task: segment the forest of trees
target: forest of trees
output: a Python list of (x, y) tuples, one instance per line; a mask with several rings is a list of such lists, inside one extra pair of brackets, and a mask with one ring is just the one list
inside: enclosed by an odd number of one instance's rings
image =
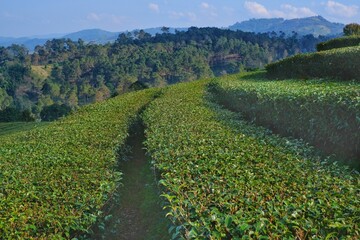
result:
[[(199, 28), (193, 27), (185, 32), (178, 31), (174, 34), (168, 33), (168, 29), (164, 27), (163, 33), (153, 36), (141, 30), (134, 33), (120, 34), (116, 42), (103, 45), (86, 43), (80, 39), (76, 42), (66, 39), (55, 39), (47, 41), (44, 46), (36, 46), (35, 51), (31, 53), (23, 46), (15, 45), (5, 48), (0, 46), (0, 115), (8, 110), (21, 112), (20, 116), (26, 115), (27, 119), (33, 119), (51, 115), (49, 109), (57, 114), (63, 110), (65, 106), (69, 109), (75, 109), (82, 105), (104, 100), (110, 97), (141, 87), (163, 86), (175, 83), (188, 81), (258, 68), (262, 68), (269, 63), (298, 53), (314, 51), (316, 44), (327, 39), (323, 37), (316, 38), (312, 35), (299, 36), (295, 33), (290, 37), (277, 33), (258, 34), (212, 28)], [(29, 113), (34, 118), (29, 118)]]

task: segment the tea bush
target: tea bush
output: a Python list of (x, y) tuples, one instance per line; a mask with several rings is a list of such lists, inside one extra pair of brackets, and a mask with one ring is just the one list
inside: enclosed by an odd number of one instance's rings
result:
[(339, 48), (350, 47), (355, 46), (359, 46), (360, 44), (360, 36), (348, 36), (346, 37), (336, 38), (328, 41), (319, 43), (316, 47), (317, 49), (317, 51), (322, 51), (334, 49)]
[(336, 154), (337, 157), (345, 160), (352, 165), (360, 167), (359, 161), (360, 151), (360, 85), (356, 82), (340, 82), (321, 80), (295, 81), (297, 80), (271, 81), (260, 78), (256, 79), (250, 76), (241, 78), (239, 74), (222, 78), (212, 84), (211, 91), (215, 93), (217, 101), (231, 109), (242, 113), (247, 119), (265, 127), (270, 128), (283, 135), (297, 138), (301, 138), (323, 150), (329, 154)]
[(61, 120), (44, 127), (1, 137), (0, 148), (0, 239), (69, 239), (72, 233), (80, 231), (86, 231), (96, 220), (101, 213), (102, 208), (111, 195), (121, 178), (121, 173), (116, 170), (117, 162), (117, 151), (121, 150), (127, 137), (129, 127), (135, 119), (140, 109), (144, 107), (152, 98), (157, 91), (154, 89), (145, 91), (128, 94), (82, 108), (77, 112)]
[(205, 98), (206, 81), (175, 85), (165, 91), (163, 96), (153, 101), (144, 113), (143, 118), (146, 125), (146, 146), (155, 166), (159, 170), (164, 191), (163, 195), (167, 200), (168, 216), (175, 222), (172, 228), (173, 238), (204, 239), (313, 239), (338, 238), (351, 239), (359, 236), (360, 197), (359, 193), (360, 179), (359, 174), (333, 164), (329, 164), (325, 159), (320, 159), (314, 155), (310, 149), (300, 142), (278, 137), (265, 130), (238, 119), (238, 115), (211, 104)]
[(306, 54), (299, 54), (274, 63), (269, 64), (265, 67), (267, 71), (267, 77), (275, 79), (285, 79), (298, 78), (303, 79), (322, 78), (326, 77), (335, 78), (342, 80), (350, 80), (355, 79), (356, 81), (360, 81), (360, 46), (355, 47), (350, 47)]

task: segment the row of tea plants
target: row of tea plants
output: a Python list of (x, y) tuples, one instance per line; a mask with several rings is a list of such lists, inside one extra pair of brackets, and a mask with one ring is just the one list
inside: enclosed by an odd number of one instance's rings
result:
[(348, 36), (332, 39), (328, 41), (319, 43), (316, 47), (317, 49), (317, 51), (324, 51), (339, 48), (355, 46), (359, 46), (360, 44), (360, 36), (354, 35), (356, 36)]
[(355, 47), (348, 47), (306, 54), (299, 54), (268, 65), (266, 67), (268, 77), (278, 79), (296, 78), (305, 79), (330, 77), (333, 78), (337, 78), (341, 80), (350, 80), (354, 79), (359, 82), (360, 78), (360, 45)]
[(121, 178), (121, 174), (117, 169), (117, 152), (121, 150), (128, 135), (128, 129), (137, 116), (139, 111), (152, 99), (157, 90), (156, 89), (126, 94), (104, 102), (84, 107), (74, 114), (44, 127), (2, 137), (0, 143), (0, 239), (69, 239), (74, 233), (85, 231), (91, 226), (102, 213), (102, 209), (115, 189)]
[(311, 149), (301, 142), (271, 135), (268, 130), (250, 124), (240, 119), (238, 114), (223, 109), (207, 100), (210, 96), (206, 92), (206, 82), (200, 81), (171, 87), (165, 91), (161, 98), (154, 100), (144, 112), (143, 119), (146, 125), (146, 144), (148, 152), (161, 177), (161, 183), (164, 189), (163, 195), (168, 202), (167, 211), (174, 224), (172, 229), (173, 238), (218, 239), (311, 239), (338, 238), (355, 239), (360, 233), (359, 225), (360, 207), (360, 178), (358, 173), (329, 162), (316, 156)]
[(245, 76), (237, 75), (233, 75), (217, 79), (213, 81), (210, 89), (216, 96), (217, 101), (232, 110), (242, 113), (247, 120), (274, 130), (282, 135), (301, 138), (323, 150), (329, 154), (336, 154), (339, 159), (343, 159), (352, 164), (359, 167), (360, 145), (360, 84), (357, 82), (338, 82), (321, 79), (320, 80), (298, 81), (294, 80), (274, 81), (265, 80), (261, 74), (250, 74)]

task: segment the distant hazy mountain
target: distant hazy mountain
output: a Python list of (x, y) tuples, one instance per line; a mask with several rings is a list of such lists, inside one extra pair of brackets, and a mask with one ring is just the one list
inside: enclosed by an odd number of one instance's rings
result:
[[(47, 36), (33, 37), (23, 37), (19, 38), (5, 37), (0, 37), (0, 46), (8, 47), (13, 44), (25, 45), (30, 51), (34, 50), (35, 46), (39, 45), (43, 45), (46, 41), (55, 38), (68, 38), (74, 41), (81, 39), (88, 43), (90, 42), (100, 44), (104, 44), (110, 42), (114, 42), (117, 38), (121, 32), (111, 32), (99, 29), (88, 29), (77, 32), (68, 34), (52, 34)], [(144, 31), (152, 35), (154, 35), (158, 33), (162, 33), (161, 26), (157, 28), (152, 28), (144, 29)], [(186, 31), (188, 28), (169, 28), (169, 33), (175, 33), (175, 30), (182, 31)], [(139, 30), (134, 30), (130, 32), (132, 33)]]
[(93, 42), (102, 44), (104, 43), (111, 42), (116, 40), (119, 34), (119, 32), (111, 32), (99, 29), (87, 29), (89, 30), (84, 30), (77, 32), (65, 35), (63, 38), (72, 39), (70, 40), (76, 41), (79, 39), (81, 39), (86, 42)]
[(32, 50), (38, 45), (42, 45), (49, 39), (31, 38), (27, 37), (17, 38), (4, 37), (0, 37), (0, 46), (2, 46), (7, 47), (13, 45), (11, 44), (25, 45), (28, 49)]
[[(333, 35), (337, 35), (341, 34), (344, 26), (343, 24), (336, 23), (332, 23), (320, 16), (313, 17), (287, 20), (281, 18), (265, 19), (253, 19), (229, 26), (229, 29), (234, 30), (240, 30), (248, 32), (273, 32), (271, 31), (280, 32), (280, 31), (291, 35), (293, 31), (294, 31), (301, 35), (313, 34), (315, 36), (324, 35), (322, 36)], [(68, 34), (54, 34), (46, 36), (16, 38), (0, 37), (0, 46), (9, 46), (13, 44), (25, 45), (31, 52), (36, 45), (43, 45), (47, 40), (55, 38), (69, 38), (74, 41), (76, 41), (80, 38), (86, 42), (90, 42), (102, 44), (115, 41), (121, 32), (111, 32), (98, 29), (90, 29)], [(162, 33), (160, 26), (156, 28), (152, 28), (144, 29), (144, 31), (153, 35), (158, 33)], [(188, 28), (169, 28), (169, 33), (175, 33), (176, 30), (181, 31), (186, 31)], [(138, 31), (133, 29), (132, 33)]]
[(264, 33), (273, 31), (277, 33), (281, 31), (290, 36), (294, 30), (296, 32), (300, 35), (312, 34), (317, 37), (317, 36), (321, 35), (325, 36), (330, 35), (337, 35), (341, 34), (343, 30), (344, 24), (330, 22), (324, 18), (320, 16), (315, 16), (311, 17), (295, 19), (286, 20), (282, 18), (258, 19), (253, 19), (239, 23), (237, 23), (229, 27), (229, 29), (234, 30), (240, 30), (248, 32), (255, 32)]
[[(150, 28), (144, 29), (144, 31), (154, 36), (154, 35), (163, 33), (161, 29), (163, 28), (161, 27), (158, 27), (154, 28)], [(169, 28), (168, 32), (173, 34), (177, 31), (186, 31), (189, 29), (187, 28)], [(138, 30), (134, 30), (131, 32), (137, 31), (140, 29), (136, 29)]]
[[(85, 30), (74, 33), (69, 34), (64, 36), (64, 38), (68, 38), (74, 41), (78, 41), (76, 40), (81, 39), (87, 42), (91, 42), (103, 44), (103, 43), (112, 42), (116, 40), (121, 32), (112, 32), (106, 31), (99, 29), (88, 29), (90, 30)], [(144, 31), (152, 35), (154, 35), (158, 33), (162, 33), (161, 27), (156, 27), (158, 28), (150, 28), (144, 29)], [(186, 28), (169, 28), (169, 33), (175, 33), (175, 30), (181, 31), (185, 31), (188, 29)], [(130, 32), (133, 33), (136, 31), (138, 31), (141, 29), (137, 29)]]

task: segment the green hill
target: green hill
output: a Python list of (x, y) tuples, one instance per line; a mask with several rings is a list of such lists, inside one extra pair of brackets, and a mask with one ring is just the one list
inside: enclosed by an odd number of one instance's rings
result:
[[(330, 93), (350, 110), (359, 105), (359, 98), (349, 102), (346, 97), (359, 90), (358, 83), (345, 91), (347, 83), (338, 82), (323, 89), (325, 83), (304, 88), (304, 84), (285, 81), (280, 83), (255, 80), (253, 75), (228, 77), (178, 84), (161, 89), (151, 89), (134, 92), (84, 107), (67, 117), (46, 126), (1, 137), (0, 150), (1, 187), (0, 192), (0, 239), (16, 238), (37, 239), (78, 237), (82, 233), (91, 231), (96, 221), (98, 226), (106, 230), (101, 219), (110, 219), (116, 210), (106, 210), (117, 195), (113, 193), (121, 181), (122, 175), (117, 166), (123, 163), (117, 158), (126, 159), (126, 142), (131, 124), (141, 118), (144, 124), (146, 150), (157, 179), (161, 185), (159, 189), (168, 217), (172, 222), (169, 231), (174, 238), (212, 238), (216, 239), (241, 237), (256, 238), (304, 238), (308, 236), (321, 239), (328, 237), (353, 238), (359, 236), (358, 222), (360, 177), (358, 172), (318, 153), (304, 141), (272, 134), (268, 129), (249, 122), (241, 115), (227, 110), (216, 103), (214, 97), (228, 97), (222, 93), (215, 96), (211, 90), (217, 82), (232, 82), (241, 96), (246, 96), (241, 89), (248, 90), (248, 84), (255, 85), (253, 91), (263, 91), (257, 98), (250, 97), (250, 101), (265, 99), (266, 90), (271, 94), (276, 94), (271, 87), (278, 85), (294, 91), (283, 91), (275, 97), (283, 102), (284, 109), (278, 112), (287, 112), (297, 106), (298, 93), (306, 89), (317, 96), (318, 102), (310, 97), (302, 98), (305, 111), (310, 106), (326, 111), (326, 104), (319, 104), (332, 98)], [(350, 131), (347, 139), (358, 138), (356, 131)], [(270, 107), (258, 108), (265, 113)], [(294, 126), (298, 126), (295, 120), (291, 120)]]

